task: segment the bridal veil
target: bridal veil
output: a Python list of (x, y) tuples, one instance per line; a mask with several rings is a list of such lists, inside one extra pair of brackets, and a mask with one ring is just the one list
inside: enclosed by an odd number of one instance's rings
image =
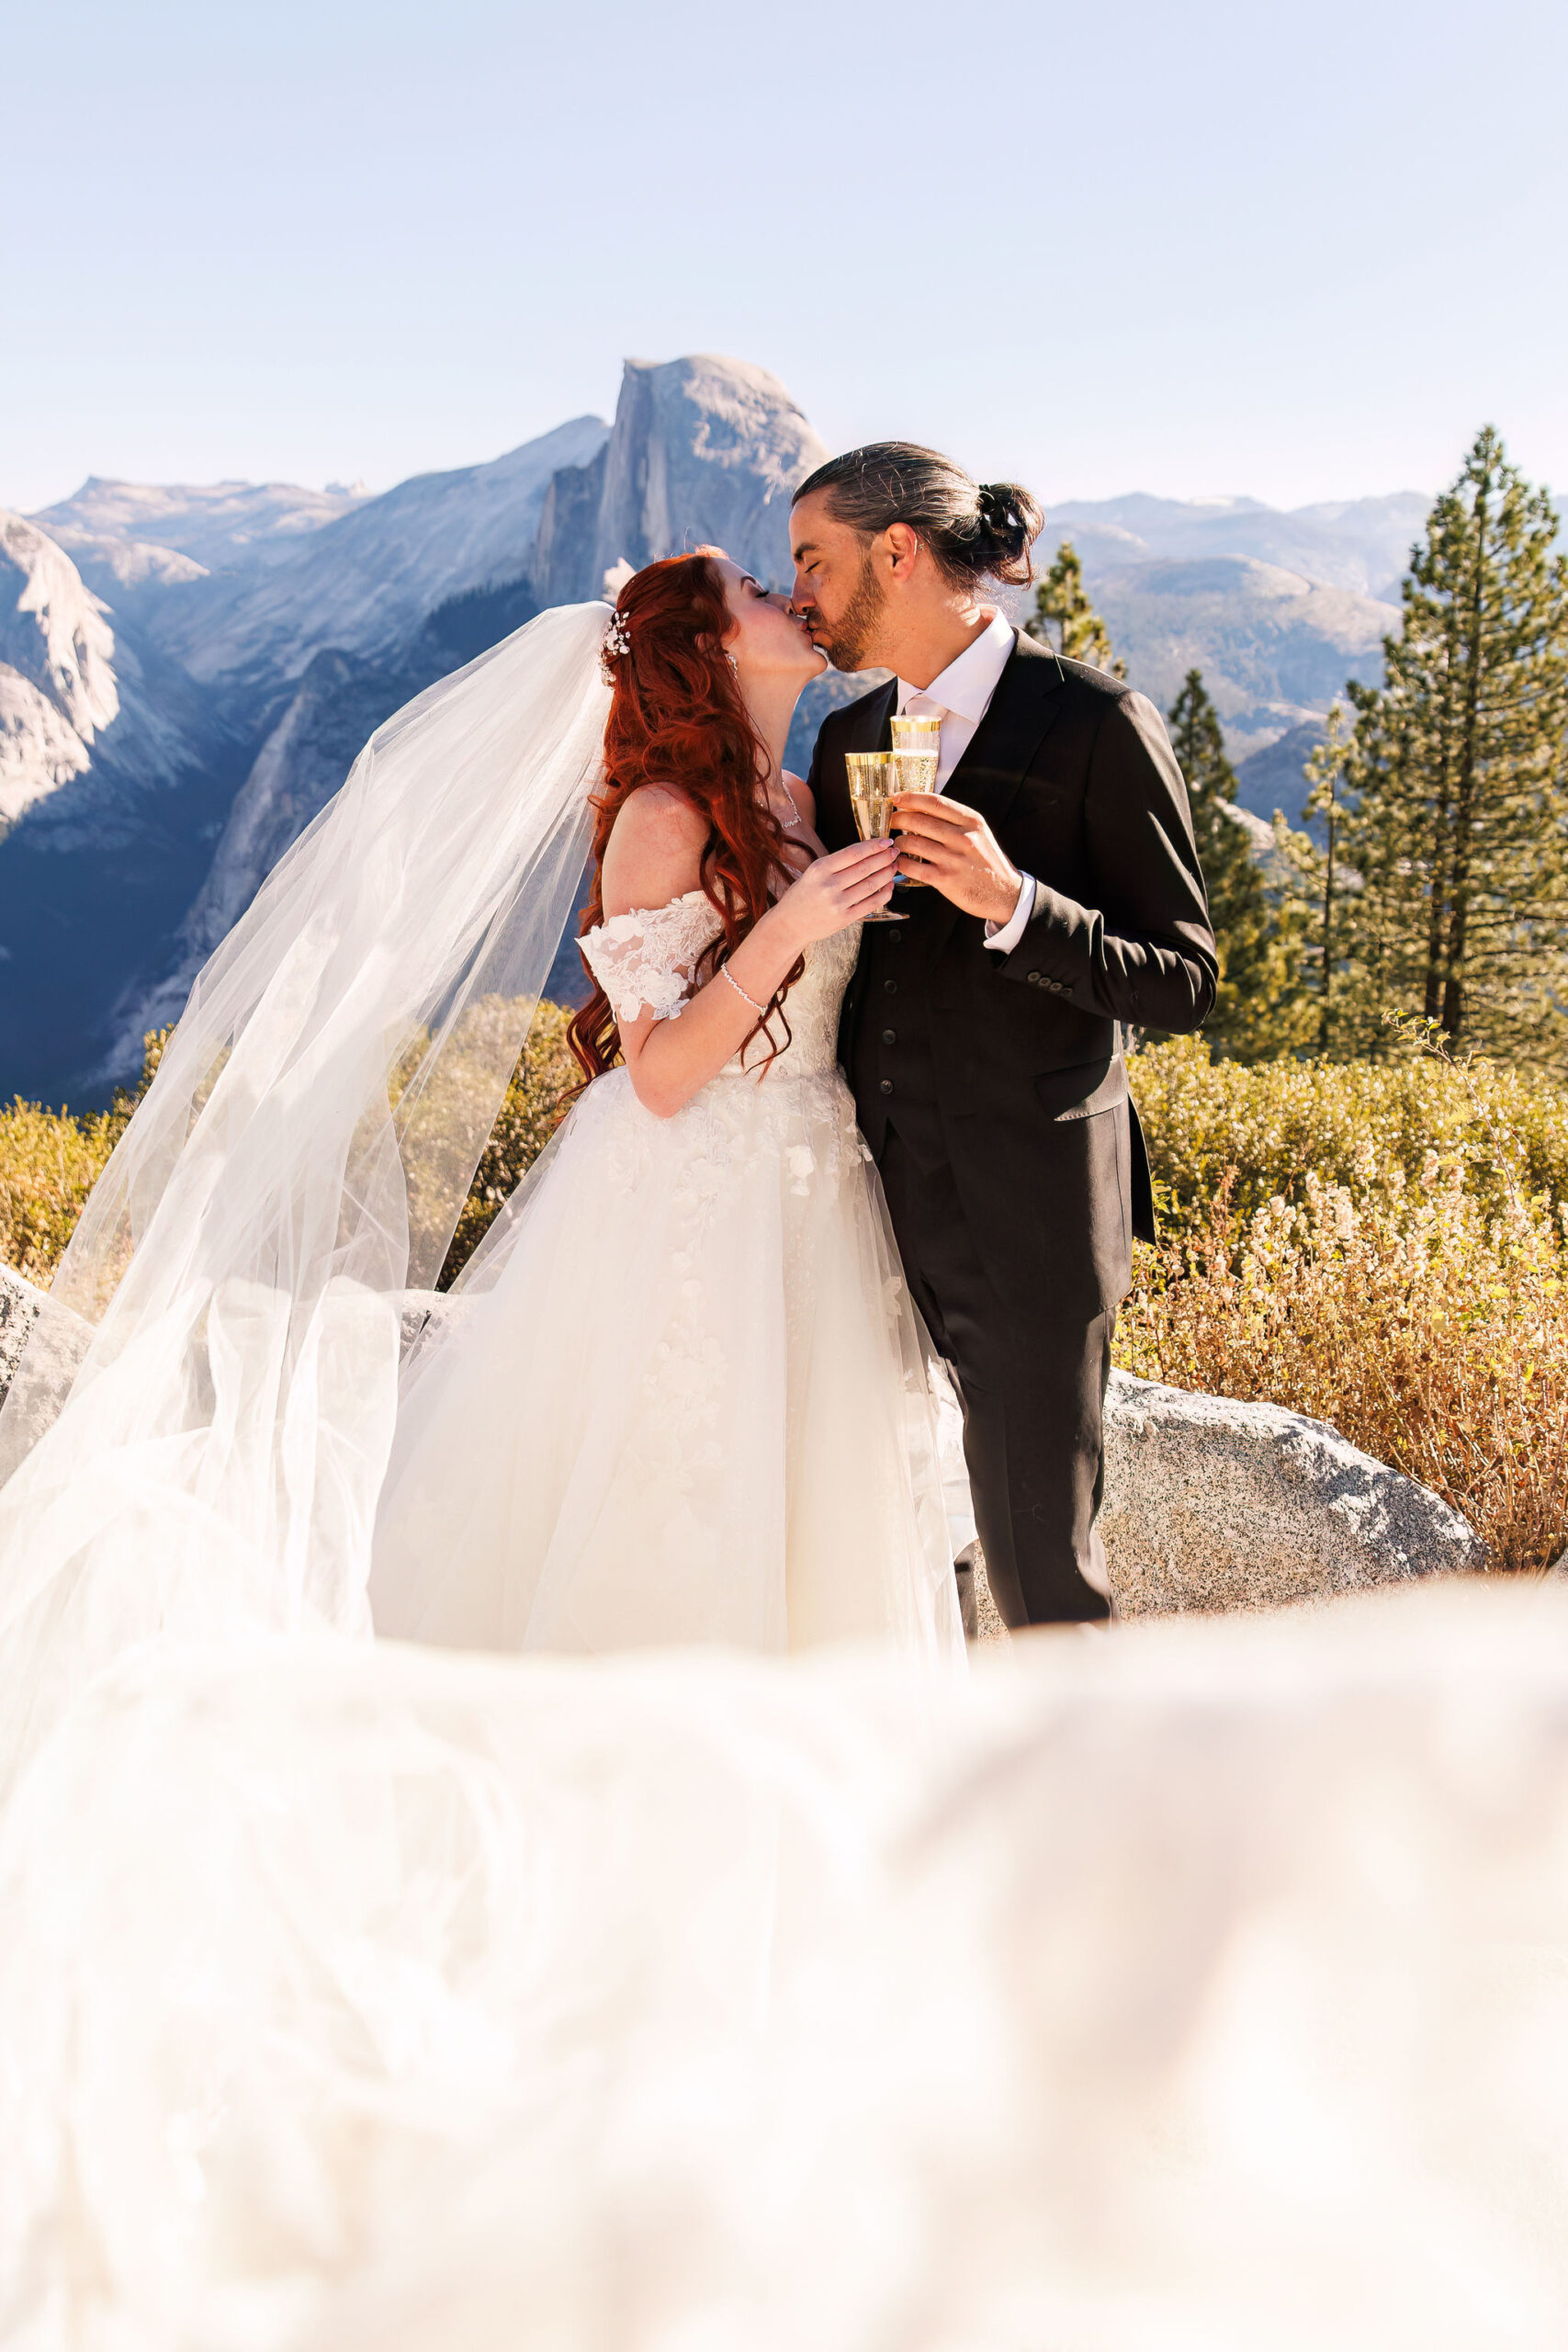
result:
[(608, 607), (593, 603), (551, 609), (400, 711), (372, 737), (340, 792), (288, 853), (200, 976), (154, 1078), (92, 1196), (53, 1283), (0, 1421), (0, 1789), (86, 1677), (147, 1633), (323, 1627), (368, 1633), (366, 1590), (376, 1502), (397, 1408), (400, 1292), (434, 1284), (571, 909), (588, 846), (609, 695), (599, 668)]

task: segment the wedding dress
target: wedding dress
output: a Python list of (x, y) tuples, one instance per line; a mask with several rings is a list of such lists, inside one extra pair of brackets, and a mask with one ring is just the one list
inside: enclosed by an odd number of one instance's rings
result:
[[(889, 1639), (912, 1657), (962, 1657), (937, 1437), (921, 1343), (877, 1185), (835, 1057), (839, 1006), (858, 950), (858, 924), (812, 945), (784, 1008), (789, 1034), (773, 1058), (759, 1035), (670, 1119), (643, 1108), (623, 1067), (591, 1085), (419, 1344), (409, 1370), (379, 1516), (369, 1595), (378, 1633), (454, 1646), (603, 1652), (649, 1645), (716, 1642), (777, 1653), (843, 1639)], [(662, 908), (613, 918), (582, 943), (619, 1018), (681, 1016), (699, 957), (721, 928), (705, 894), (694, 889)]]

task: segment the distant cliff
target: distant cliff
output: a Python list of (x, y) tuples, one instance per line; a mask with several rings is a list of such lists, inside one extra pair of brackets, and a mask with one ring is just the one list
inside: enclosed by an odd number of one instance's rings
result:
[[(89, 1101), (139, 1065), (141, 1026), (175, 1017), (194, 973), (288, 845), (336, 787), (367, 734), (407, 697), (553, 603), (590, 597), (651, 557), (716, 542), (769, 582), (787, 582), (789, 495), (827, 451), (784, 385), (746, 362), (701, 356), (626, 363), (613, 424), (581, 416), (486, 464), (414, 478), (375, 498), (357, 486), (312, 491), (280, 483), (152, 487), (96, 479), (39, 517), (0, 517), (0, 1090)], [(1245, 500), (1202, 504), (1138, 498), (1069, 507), (1049, 520), (1043, 548), (1072, 536), (1134, 681), (1166, 703), (1187, 666), (1202, 667), (1238, 755), (1301, 741), (1347, 674), (1375, 675), (1382, 635), (1396, 617), (1383, 600), (1424, 502), (1374, 499), (1284, 515)], [(807, 760), (817, 713), (868, 683), (832, 677), (803, 702), (791, 754)]]
[(606, 573), (704, 543), (717, 544), (761, 578), (784, 583), (792, 575), (788, 551), (788, 511), (793, 490), (829, 454), (780, 382), (758, 368), (701, 356), (660, 365), (631, 360), (626, 366), (614, 429), (591, 465), (558, 475), (545, 501), (533, 580), (543, 605), (603, 594)]

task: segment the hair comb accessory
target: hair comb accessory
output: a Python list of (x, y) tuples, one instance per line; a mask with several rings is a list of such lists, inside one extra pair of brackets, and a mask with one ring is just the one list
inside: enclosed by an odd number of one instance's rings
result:
[(604, 641), (604, 650), (607, 658), (617, 659), (630, 653), (631, 644), (628, 625), (624, 615), (617, 609), (613, 616)]

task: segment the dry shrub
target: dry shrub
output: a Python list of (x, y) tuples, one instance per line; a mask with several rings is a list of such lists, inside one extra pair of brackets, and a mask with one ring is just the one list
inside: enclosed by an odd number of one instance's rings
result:
[(75, 1117), (17, 1100), (0, 1113), (0, 1260), (39, 1284), (47, 1283), (70, 1238), (85, 1200), (104, 1165), (123, 1121), (111, 1112)]
[[(1140, 1252), (1140, 1279), (1118, 1326), (1118, 1360), (1130, 1371), (1192, 1388), (1279, 1404), (1333, 1422), (1352, 1442), (1441, 1493), (1475, 1525), (1500, 1567), (1541, 1568), (1568, 1546), (1568, 1305), (1562, 1099), (1510, 1073), (1430, 1058), (1396, 1066), (1214, 1065), (1206, 1088), (1200, 1057), (1189, 1040), (1143, 1057), (1136, 1094), (1156, 1102), (1154, 1159), (1175, 1230), (1161, 1250)], [(1146, 1086), (1145, 1069), (1165, 1060), (1165, 1085)]]
[(440, 1275), (439, 1288), (448, 1288), (551, 1135), (569, 1106), (569, 1093), (581, 1081), (581, 1073), (570, 1053), (566, 1035), (572, 1011), (541, 1000), (524, 1050), (479, 1165)]
[[(49, 1283), (90, 1192), (140, 1098), (152, 1081), (169, 1031), (149, 1034), (142, 1077), (134, 1093), (121, 1093), (109, 1111), (76, 1115), (18, 1101), (0, 1112), (0, 1261), (43, 1286)], [(581, 1077), (565, 1041), (570, 1011), (542, 1001), (465, 1203), (440, 1280), (449, 1284), (547, 1138), (566, 1107), (566, 1096)], [(461, 1089), (461, 1054), (451, 1056), (447, 1080)], [(412, 1202), (410, 1212), (417, 1225), (419, 1203)]]
[(1398, 1165), (1414, 1186), (1431, 1150), (1445, 1159), (1464, 1154), (1466, 1184), (1495, 1216), (1505, 1207), (1510, 1186), (1568, 1200), (1568, 1095), (1517, 1070), (1479, 1061), (1460, 1069), (1426, 1050), (1416, 1031), (1396, 1041), (1398, 1058), (1331, 1064), (1284, 1059), (1249, 1065), (1212, 1059), (1202, 1037), (1179, 1038), (1140, 1054), (1133, 1066), (1134, 1090), (1164, 1206), (1179, 1222), (1205, 1217), (1226, 1170), (1235, 1170), (1233, 1209), (1247, 1216), (1313, 1168), (1328, 1182), (1351, 1183), (1362, 1151), (1370, 1146), (1380, 1166)]

